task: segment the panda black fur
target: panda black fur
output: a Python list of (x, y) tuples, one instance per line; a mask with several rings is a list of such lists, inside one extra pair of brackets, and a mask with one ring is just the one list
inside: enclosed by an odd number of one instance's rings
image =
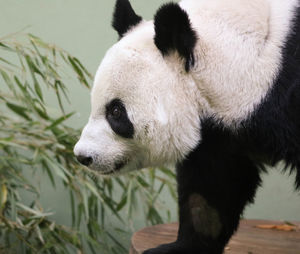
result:
[[(260, 175), (265, 169), (265, 165), (273, 165), (282, 160), (286, 162), (286, 168), (296, 172), (295, 188), (300, 190), (300, 18), (299, 2), (295, 0), (287, 0), (284, 4), (277, 0), (272, 1), (264, 0), (234, 0), (235, 4), (249, 7), (249, 16), (253, 15), (254, 24), (248, 23), (249, 27), (241, 25), (246, 17), (242, 20), (238, 14), (233, 20), (225, 16), (240, 10), (231, 4), (231, 0), (184, 0), (180, 5), (173, 3), (164, 5), (158, 10), (151, 28), (143, 28), (142, 36), (154, 32), (153, 39), (133, 45), (134, 40), (139, 38), (138, 33), (134, 38), (133, 33), (144, 25), (140, 17), (134, 13), (128, 0), (117, 0), (113, 23), (121, 38), (119, 43), (123, 43), (130, 52), (126, 54), (115, 48), (116, 53), (108, 53), (96, 77), (92, 95), (92, 115), (75, 149), (75, 154), (82, 163), (104, 174), (116, 173), (151, 165), (157, 166), (165, 162), (176, 162), (178, 187), (180, 228), (176, 242), (145, 251), (144, 254), (221, 254), (230, 238), (237, 228), (244, 209), (247, 204), (253, 202), (257, 188), (261, 183)], [(189, 83), (189, 76), (198, 77), (197, 81), (201, 79), (206, 67), (201, 65), (206, 55), (205, 46), (199, 51), (196, 44), (206, 40), (191, 18), (198, 10), (192, 14), (185, 10), (197, 2), (210, 2), (212, 13), (220, 5), (224, 5), (224, 17), (220, 20), (208, 11), (205, 15), (213, 19), (218, 19), (218, 24), (237, 36), (228, 40), (239, 40), (247, 46), (254, 44), (260, 49), (249, 53), (249, 58), (257, 54), (253, 59), (240, 59), (236, 55), (237, 61), (252, 61), (259, 66), (260, 56), (265, 48), (277, 49), (278, 52), (270, 52), (269, 62), (265, 60), (265, 70), (255, 69), (258, 77), (249, 74), (256, 86), (262, 86), (256, 94), (256, 87), (243, 87), (239, 93), (246, 95), (253, 92), (255, 103), (245, 97), (246, 105), (242, 99), (237, 100), (235, 91), (230, 91), (232, 84), (220, 84), (220, 91), (227, 88), (233, 97), (225, 96), (224, 109), (218, 109), (218, 101), (210, 101), (209, 98), (223, 98), (218, 89), (214, 91), (217, 95), (209, 91), (210, 86), (197, 87)], [(136, 52), (144, 49), (143, 45), (150, 48), (149, 53), (159, 51), (163, 60), (156, 60), (160, 57), (156, 55), (153, 61), (165, 61), (175, 73), (171, 80), (175, 81), (177, 71), (185, 89), (192, 89), (191, 96), (201, 90), (199, 99), (208, 98), (201, 106), (217, 104), (215, 108), (197, 116), (192, 108), (199, 105), (191, 103), (186, 109), (184, 104), (172, 104), (172, 93), (181, 95), (174, 98), (181, 99), (182, 90), (172, 90), (164, 92), (155, 89), (165, 89), (154, 82), (155, 77), (147, 77), (154, 85), (149, 89), (154, 90), (153, 97), (155, 112), (147, 111), (143, 104), (146, 97), (138, 99), (133, 95), (126, 100), (121, 96), (125, 93), (134, 93), (138, 85), (145, 87), (149, 84), (137, 84), (141, 79), (137, 80), (134, 88), (122, 82), (130, 79), (121, 67), (111, 66), (116, 62), (110, 61), (119, 52), (122, 57), (119, 62), (136, 57)], [(285, 22), (287, 27), (279, 29), (277, 36), (284, 35), (280, 40), (273, 40), (275, 45), (267, 45), (274, 32), (272, 12), (273, 1), (280, 6), (288, 5), (283, 15), (276, 18)], [(143, 140), (158, 128), (167, 129), (171, 129), (161, 141)], [(172, 117), (178, 117), (179, 133), (165, 113), (172, 113), (172, 109), (180, 114)], [(99, 146), (98, 141), (104, 143), (111, 153), (107, 156)], [(110, 79), (102, 73), (117, 72), (116, 77)], [(163, 93), (163, 97), (168, 102), (162, 106), (161, 98), (154, 93)], [(172, 144), (177, 150), (168, 157), (168, 149), (172, 150)], [(152, 146), (159, 150), (155, 153), (145, 146)], [(140, 66), (136, 64), (136, 76), (140, 75)], [(226, 58), (226, 52), (221, 52), (220, 61)], [(141, 107), (145, 112), (134, 111), (134, 107)], [(231, 25), (237, 25), (239, 30), (231, 31)], [(134, 161), (131, 154), (144, 159)], [(215, 65), (217, 73), (221, 65), (216, 62)], [(106, 159), (109, 155), (113, 158), (111, 162)], [(227, 114), (232, 108), (236, 110), (231, 114)], [(230, 104), (231, 99), (239, 105)], [(188, 125), (200, 125), (196, 134), (197, 127)], [(205, 36), (212, 36), (207, 30)], [(170, 139), (176, 139), (172, 143), (168, 143)], [(180, 64), (172, 66), (174, 61)], [(240, 69), (248, 75), (247, 70)], [(128, 90), (122, 92), (123, 86)], [(211, 24), (207, 21), (203, 26)], [(146, 96), (142, 92), (136, 94)], [(232, 76), (238, 75), (233, 71)], [(153, 95), (149, 90), (149, 97)], [(99, 104), (98, 99), (104, 102)], [(154, 121), (154, 116), (159, 119)]]

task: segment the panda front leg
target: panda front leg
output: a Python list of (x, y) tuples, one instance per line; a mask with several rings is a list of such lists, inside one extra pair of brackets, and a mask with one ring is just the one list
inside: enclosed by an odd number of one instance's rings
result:
[(239, 154), (226, 152), (221, 148), (210, 151), (205, 148), (194, 151), (182, 164), (177, 167), (177, 174), (179, 201), (179, 227), (178, 238), (176, 242), (159, 246), (156, 248), (145, 251), (143, 254), (221, 254), (229, 240), (238, 227), (240, 217), (247, 203), (252, 202), (254, 198), (256, 190), (261, 181), (259, 173), (259, 168), (248, 158)]

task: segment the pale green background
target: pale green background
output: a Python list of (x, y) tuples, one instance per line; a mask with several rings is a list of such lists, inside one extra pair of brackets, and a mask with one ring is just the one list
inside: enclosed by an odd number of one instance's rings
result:
[[(114, 1), (108, 0), (0, 0), (0, 38), (8, 34), (22, 29), (29, 26), (25, 31), (32, 33), (42, 38), (46, 41), (54, 43), (67, 50), (72, 54), (78, 57), (88, 68), (94, 74), (106, 50), (117, 40), (117, 36), (110, 26), (112, 12)], [(264, 176), (264, 182), (263, 187), (258, 192), (255, 204), (247, 208), (244, 217), (251, 218), (286, 220), (300, 220), (300, 195), (293, 192), (293, 185), (294, 177), (289, 177), (280, 174), (278, 170), (272, 170), (270, 174)], [(88, 90), (81, 88), (74, 84), (70, 83), (69, 88), (71, 94), (72, 108), (74, 108), (79, 112), (72, 121), (75, 126), (82, 127), (87, 120), (90, 108)], [(48, 186), (43, 186), (42, 191), (44, 199), (43, 203), (52, 210), (56, 210), (56, 219), (60, 222), (66, 222), (69, 216), (65, 211), (64, 204), (69, 204), (68, 197), (59, 191), (55, 192)], [(132, 3), (137, 12), (147, 19), (151, 19), (158, 6), (167, 1), (157, 0), (133, 0)], [(177, 211), (173, 203), (170, 204), (174, 206), (174, 211)]]

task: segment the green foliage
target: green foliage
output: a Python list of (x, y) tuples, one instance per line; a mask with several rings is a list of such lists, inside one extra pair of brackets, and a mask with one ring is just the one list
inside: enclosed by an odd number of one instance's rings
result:
[[(120, 240), (120, 235), (124, 234), (128, 235), (128, 227), (137, 206), (142, 207), (142, 211), (146, 224), (152, 224), (161, 223), (170, 213), (158, 199), (159, 194), (166, 188), (175, 198), (174, 183), (174, 175), (169, 169), (150, 170), (112, 179), (98, 177), (86, 169), (79, 166), (73, 155), (73, 147), (79, 136), (80, 132), (66, 124), (67, 120), (71, 118), (74, 113), (66, 113), (64, 107), (68, 99), (66, 85), (64, 81), (67, 75), (75, 76), (79, 84), (89, 88), (92, 77), (79, 60), (56, 46), (46, 43), (39, 38), (29, 34), (20, 38), (15, 35), (0, 39), (0, 107), (0, 253), (99, 253), (99, 249), (104, 253), (127, 253), (128, 244), (124, 246)], [(40, 203), (40, 190), (37, 184), (33, 182), (34, 175), (45, 174), (55, 192), (60, 182), (64, 187), (64, 191), (69, 193), (69, 202), (63, 205), (68, 206), (71, 212), (70, 224), (60, 225), (53, 219), (51, 211), (47, 211)], [(54, 116), (47, 102), (49, 94), (55, 96), (60, 109), (59, 114)], [(124, 225), (125, 231), (107, 226), (107, 221), (117, 220)]]

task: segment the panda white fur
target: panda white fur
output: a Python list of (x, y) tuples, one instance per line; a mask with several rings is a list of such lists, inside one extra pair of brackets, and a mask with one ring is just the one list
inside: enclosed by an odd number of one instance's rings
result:
[(236, 229), (245, 206), (254, 199), (256, 190), (261, 181), (260, 176), (266, 164), (273, 165), (282, 160), (296, 172), (296, 189), (300, 188), (300, 19), (299, 0), (184, 0), (179, 3), (164, 4), (157, 12), (153, 21), (145, 21), (134, 12), (128, 0), (117, 0), (114, 14), (113, 25), (121, 38), (106, 54), (97, 72), (91, 95), (92, 115), (73, 151), (80, 162), (103, 175), (114, 175), (150, 166), (175, 165), (177, 169), (180, 225), (177, 241), (146, 251), (145, 254), (182, 254), (187, 253), (220, 254)]

